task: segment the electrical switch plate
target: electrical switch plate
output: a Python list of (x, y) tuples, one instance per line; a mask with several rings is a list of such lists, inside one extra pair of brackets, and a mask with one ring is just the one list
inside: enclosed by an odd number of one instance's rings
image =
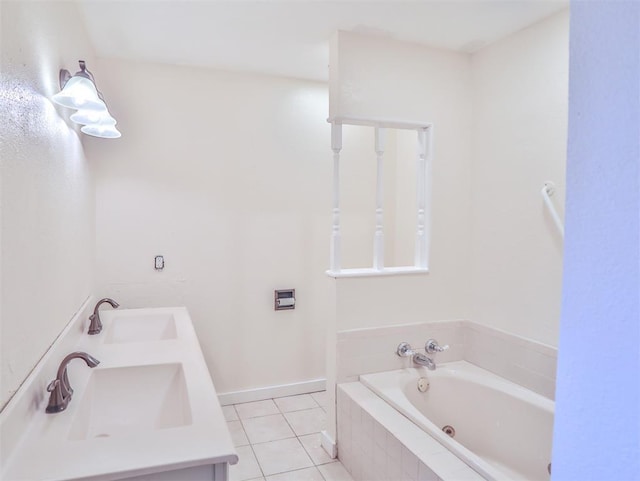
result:
[(155, 256), (155, 258), (154, 265), (156, 270), (163, 270), (164, 268), (164, 257), (161, 255), (157, 255), (159, 256)]

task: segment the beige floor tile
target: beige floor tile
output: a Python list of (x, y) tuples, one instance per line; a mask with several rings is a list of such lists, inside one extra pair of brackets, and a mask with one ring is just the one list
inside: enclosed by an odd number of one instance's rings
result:
[(313, 461), (317, 465), (324, 464), (337, 461), (336, 459), (332, 459), (321, 446), (321, 433), (314, 433), (308, 435), (300, 436), (299, 439), (305, 449)]
[(321, 407), (326, 410), (327, 408), (327, 395), (326, 391), (321, 391), (313, 393), (310, 394), (313, 398), (318, 404)]
[(257, 459), (263, 472), (266, 476), (314, 466), (312, 461), (296, 437), (282, 440), (252, 445)]
[(298, 437), (299, 436), (319, 432), (325, 428), (326, 420), (326, 412), (321, 408), (315, 408), (313, 409), (284, 413), (284, 415)]
[(326, 481), (354, 481), (352, 477), (349, 473), (340, 462), (335, 462), (333, 463), (325, 464), (317, 467)]
[(256, 478), (260, 478), (263, 474), (259, 466), (251, 446), (244, 446), (236, 448), (239, 458), (239, 462), (235, 465), (231, 465), (229, 469), (229, 477), (230, 481), (240, 481), (251, 480)]
[(240, 419), (270, 415), (280, 413), (274, 401), (270, 399), (268, 400), (258, 401), (234, 405), (236, 411)]
[(266, 481), (325, 481), (321, 474), (316, 467), (312, 467), (294, 471), (290, 471), (266, 477)]
[(267, 416), (248, 418), (241, 421), (247, 436), (251, 444), (261, 443), (294, 437), (296, 436), (282, 414), (276, 414)]
[(312, 396), (308, 394), (301, 394), (303, 395), (288, 396), (274, 399), (274, 401), (282, 413), (296, 411), (307, 409), (315, 408), (319, 407), (319, 406)]
[(243, 427), (240, 421), (236, 420), (237, 421), (228, 421), (227, 424), (231, 437), (233, 442), (236, 447), (248, 445), (249, 441), (247, 437)]
[(226, 406), (222, 406), (222, 411), (226, 421), (234, 421), (239, 419), (237, 414), (233, 405), (230, 405)]

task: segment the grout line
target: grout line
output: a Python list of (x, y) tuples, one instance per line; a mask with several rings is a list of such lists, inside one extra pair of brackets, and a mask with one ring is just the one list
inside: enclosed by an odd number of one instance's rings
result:
[(316, 469), (323, 479), (325, 479), (320, 471), (317, 467), (318, 466), (312, 465), (314, 466), (310, 466), (302, 468), (298, 468), (291, 470), (278, 473), (269, 476), (276, 476), (300, 471), (312, 468)]
[[(283, 412), (282, 415), (285, 420), (285, 421), (290, 428), (297, 440), (303, 448), (306, 454), (306, 450), (304, 448), (304, 447), (298, 438), (299, 437), (297, 433)], [(313, 461), (309, 455), (307, 454), (311, 460), (313, 463)]]
[(259, 460), (258, 459), (252, 444), (250, 443), (249, 445), (251, 448), (254, 458), (255, 459), (261, 473), (263, 479), (266, 479), (266, 476), (261, 465)]
[[(333, 460), (327, 463), (320, 464), (316, 464), (314, 460), (305, 446), (300, 440), (300, 436), (307, 436), (315, 434), (319, 434), (319, 432), (309, 433), (301, 435), (297, 434), (283, 412), (275, 401), (276, 398), (269, 399), (275, 404), (278, 411), (282, 416), (294, 435), (293, 437), (284, 438), (276, 440), (268, 441), (261, 443), (252, 443), (247, 434), (244, 425), (243, 420), (239, 415), (236, 408), (236, 404), (232, 405), (237, 414), (243, 430), (248, 441), (257, 464), (260, 470), (263, 480), (267, 478), (253, 448), (254, 444), (265, 444), (270, 442), (279, 441), (286, 439), (291, 439), (295, 438), (302, 447), (312, 464), (312, 466), (281, 472), (269, 476), (272, 476), (299, 471), (313, 467), (320, 475), (323, 480), (327, 481), (327, 480), (317, 466), (335, 463), (341, 463), (339, 459)], [(288, 411), (291, 412), (297, 412), (306, 411), (319, 408), (326, 413), (325, 408), (321, 405), (312, 397), (313, 401), (319, 406), (311, 408), (307, 408), (296, 411)], [(272, 416), (273, 414), (262, 416), (255, 416), (258, 417)], [(249, 420), (254, 418), (245, 418)]]
[(317, 465), (315, 461), (312, 457), (304, 444), (300, 439), (300, 436), (297, 436), (298, 441), (303, 448), (303, 449), (313, 464), (313, 466), (317, 468), (318, 465)]
[[(305, 393), (296, 395), (288, 396), (283, 396), (279, 398), (273, 398), (272, 400), (281, 413), (284, 415), (285, 413), (275, 401), (275, 399), (280, 399), (288, 397), (293, 397), (302, 396), (306, 395), (309, 396), (316, 405), (317, 406), (315, 406), (311, 408), (295, 409), (290, 411), (286, 411), (286, 413), (304, 411), (304, 410), (313, 409), (318, 407), (322, 408), (322, 407), (311, 395), (311, 393)], [(320, 392), (322, 391), (317, 391)]]
[(249, 444), (255, 445), (259, 445), (282, 441), (292, 439), (297, 438), (294, 433), (294, 436), (290, 436), (285, 438), (281, 438), (268, 441), (266, 441), (255, 443), (251, 443)]
[[(330, 461), (323, 463), (317, 464), (314, 460), (309, 451), (304, 444), (300, 439), (301, 436), (299, 436), (297, 436), (298, 440), (316, 468), (319, 466), (333, 463), (339, 460), (337, 459), (331, 459), (330, 457)], [(309, 436), (316, 434), (320, 434), (320, 432), (314, 432), (316, 433), (311, 433), (303, 435), (302, 436)], [(321, 445), (319, 449), (322, 449)]]
[[(242, 428), (249, 444), (248, 445), (251, 449), (253, 455), (257, 465), (258, 465), (261, 475), (262, 479), (266, 480), (266, 476), (254, 450), (253, 445), (246, 431), (243, 421), (244, 420), (240, 417), (235, 404), (232, 405), (236, 412)], [(258, 478), (254, 478), (252, 479), (256, 479)]]

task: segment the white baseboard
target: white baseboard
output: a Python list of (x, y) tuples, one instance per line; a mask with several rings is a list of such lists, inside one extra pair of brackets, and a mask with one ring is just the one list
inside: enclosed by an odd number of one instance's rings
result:
[(321, 433), (321, 446), (333, 460), (337, 457), (337, 448), (336, 441), (330, 437), (331, 436), (324, 429)]
[(295, 383), (265, 387), (247, 390), (224, 393), (219, 394), (218, 398), (221, 405), (228, 405), (262, 400), (280, 397), (316, 392), (325, 390), (326, 386), (326, 379), (318, 379)]

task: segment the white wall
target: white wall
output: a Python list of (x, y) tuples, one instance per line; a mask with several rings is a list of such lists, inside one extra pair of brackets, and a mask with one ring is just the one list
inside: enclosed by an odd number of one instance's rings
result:
[(568, 50), (569, 18), (568, 11), (564, 11), (481, 50), (472, 56), (473, 89), (472, 212), (471, 259), (472, 296), (471, 319), (534, 340), (557, 346), (560, 310), (563, 242), (544, 204), (540, 192), (545, 180), (552, 180), (556, 185), (556, 195), (552, 198), (562, 217), (564, 213), (568, 83)]
[[(107, 100), (123, 136), (105, 147), (91, 141), (87, 150), (97, 163), (97, 294), (112, 296), (125, 307), (184, 305), (189, 309), (217, 390), (224, 393), (322, 378), (325, 374), (325, 326), (329, 312), (325, 274), (329, 248), (331, 156), (327, 118), (327, 90), (324, 84), (264, 76), (102, 59), (100, 83), (105, 91), (114, 92)], [(294, 311), (273, 311), (273, 289), (296, 288), (297, 305)], [(153, 257), (159, 254), (165, 255), (166, 267), (162, 273), (153, 269)]]
[[(469, 56), (376, 37), (340, 32), (332, 40), (330, 79), (331, 115), (420, 120), (434, 122), (433, 213), (430, 275), (423, 277), (337, 280), (338, 330), (427, 320), (466, 318), (556, 346), (559, 317), (563, 245), (539, 194), (545, 180), (553, 180), (558, 188), (553, 200), (563, 215), (568, 83), (568, 11), (563, 11)], [(396, 192), (413, 191), (413, 178), (397, 176)], [(348, 193), (349, 179), (344, 180), (342, 189)], [(392, 222), (402, 221), (400, 213)]]
[[(468, 273), (471, 224), (469, 202), (471, 187), (470, 143), (471, 111), (470, 61), (467, 55), (376, 37), (339, 31), (332, 39), (330, 63), (330, 112), (332, 116), (371, 117), (434, 123), (432, 186), (430, 273), (389, 277), (353, 278), (339, 278), (331, 281), (335, 302), (334, 321), (329, 323), (327, 337), (329, 345), (336, 345), (338, 331), (438, 320), (468, 319), (471, 282)], [(410, 176), (411, 167), (407, 167), (405, 136), (401, 132), (390, 147), (389, 159), (399, 162), (393, 171), (386, 166), (385, 175), (391, 174), (391, 190), (387, 182), (386, 204), (395, 193), (393, 203), (397, 205), (409, 203), (415, 188), (415, 177)], [(385, 210), (386, 220), (396, 231), (392, 253), (400, 264), (405, 264), (407, 245), (406, 239), (407, 219), (416, 215), (392, 210)], [(343, 176), (341, 180), (342, 196), (348, 199), (353, 188), (372, 199), (369, 212), (364, 219), (374, 228), (375, 191), (373, 181), (362, 189), (361, 184)], [(339, 373), (339, 353), (333, 348), (327, 355), (327, 382), (330, 401), (335, 393), (333, 389)], [(327, 434), (332, 441), (336, 436), (334, 404), (329, 403)], [(360, 176), (375, 176), (375, 158), (371, 141), (369, 172)], [(361, 249), (370, 252), (373, 235), (361, 241)], [(350, 218), (342, 219), (342, 232), (348, 232)], [(343, 144), (347, 149), (350, 138), (344, 137)], [(395, 347), (390, 340), (389, 353), (393, 354)], [(348, 172), (349, 166), (341, 168)]]
[(566, 243), (558, 368), (557, 397), (553, 449), (553, 480), (640, 480), (640, 379), (638, 375), (640, 360), (640, 250), (640, 62), (640, 3), (632, 2), (571, 2), (571, 44)]
[(1, 229), (1, 350), (2, 382), (0, 406), (4, 405), (92, 291), (94, 250), (94, 188), (90, 165), (85, 156), (78, 132), (70, 128), (69, 111), (53, 105), (49, 98), (59, 90), (58, 69), (78, 70), (77, 59), (85, 59), (93, 67), (92, 55), (82, 21), (73, 2), (3, 2), (1, 6), (1, 40), (2, 72), (0, 88)]
[[(559, 190), (554, 200), (563, 211), (566, 134), (568, 47), (568, 14), (563, 12), (480, 51), (473, 56), (423, 47), (393, 40), (340, 32), (332, 40), (330, 74), (330, 111), (332, 116), (370, 117), (432, 122), (434, 126), (434, 147), (430, 271), (429, 275), (336, 279), (336, 332), (438, 320), (470, 319), (527, 338), (555, 345), (557, 337), (561, 277), (562, 243), (543, 207), (540, 191), (545, 180), (554, 180)], [(396, 192), (414, 190), (413, 180), (405, 173), (396, 175)], [(339, 373), (339, 353), (328, 356), (328, 372)], [(406, 220), (397, 212), (393, 222), (406, 228)], [(329, 436), (335, 436), (334, 426), (329, 423)]]
[[(468, 276), (470, 223), (470, 137), (471, 115), (470, 62), (467, 55), (376, 37), (339, 31), (332, 41), (330, 77), (331, 102), (330, 109), (332, 115), (383, 118), (429, 122), (434, 124), (434, 146), (430, 274), (392, 277), (336, 279), (337, 330), (446, 319), (469, 318), (470, 282)], [(396, 184), (395, 192), (416, 191), (413, 177), (408, 184)], [(375, 177), (375, 157), (372, 143), (370, 169)], [(342, 184), (343, 192), (355, 186), (346, 179)], [(396, 211), (393, 221), (399, 224), (406, 219)], [(373, 227), (375, 204), (371, 203), (371, 216), (367, 219)], [(395, 155), (400, 157), (407, 149), (396, 146)], [(407, 179), (406, 170), (394, 180), (399, 182)], [(370, 250), (372, 236), (362, 247)], [(367, 195), (375, 199), (375, 189)], [(344, 229), (348, 229), (346, 218)]]

